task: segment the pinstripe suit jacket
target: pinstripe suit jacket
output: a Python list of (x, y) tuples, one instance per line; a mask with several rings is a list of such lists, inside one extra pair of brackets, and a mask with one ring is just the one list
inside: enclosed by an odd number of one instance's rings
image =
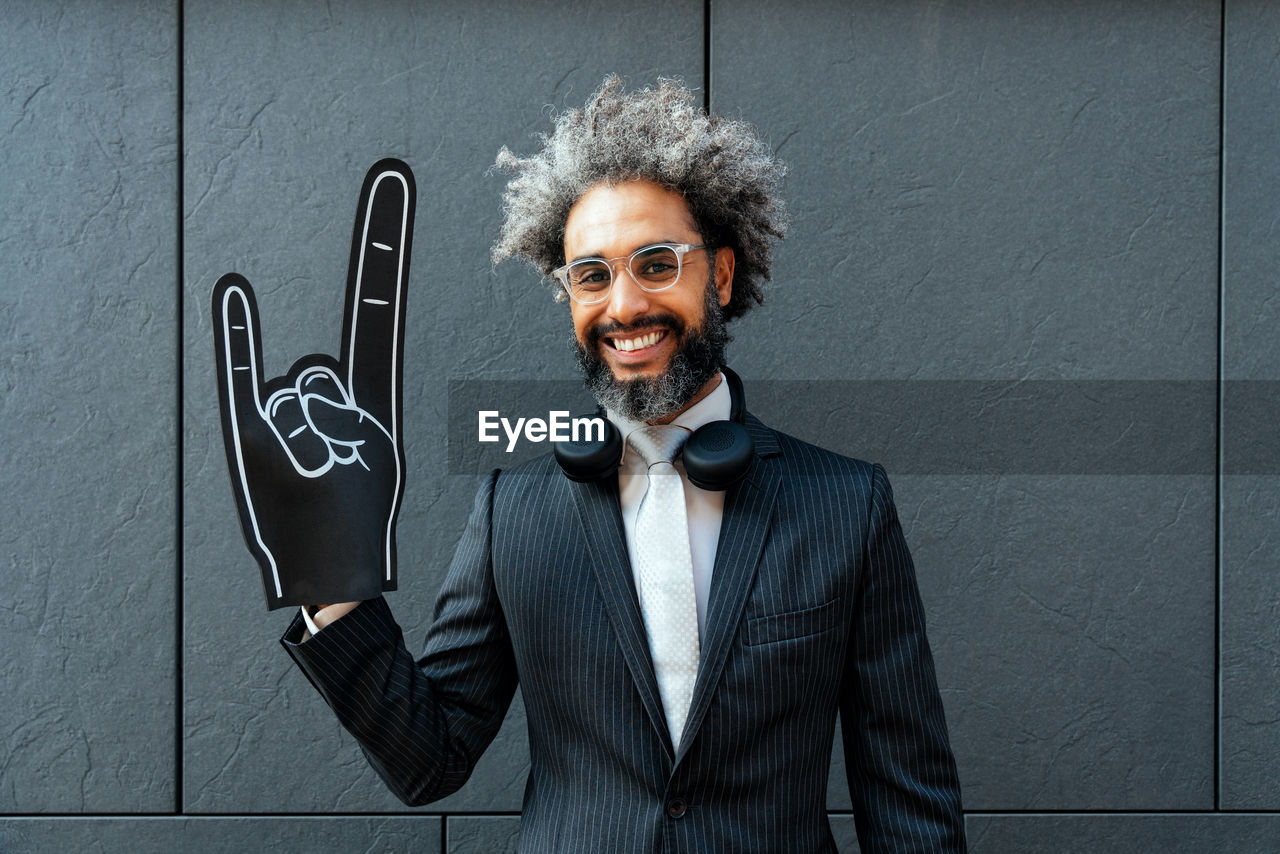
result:
[(826, 812), (827, 774), (837, 710), (841, 713), (848, 776), (862, 851), (964, 851), (958, 786), (912, 565), (882, 468), (831, 453), (774, 431), (747, 416), (757, 455), (747, 479), (727, 493), (711, 588), (699, 673), (681, 744), (670, 743), (624, 541), (616, 480), (581, 485), (564, 478), (549, 455), (485, 480), (439, 596), (423, 656), (414, 662), (383, 598), (367, 601), (304, 644), (298, 616), (281, 641), (364, 750), (389, 787), (409, 805), (425, 804), (458, 790), (499, 728), (518, 682), (526, 706), (531, 766), (522, 802), (521, 852), (835, 852)]

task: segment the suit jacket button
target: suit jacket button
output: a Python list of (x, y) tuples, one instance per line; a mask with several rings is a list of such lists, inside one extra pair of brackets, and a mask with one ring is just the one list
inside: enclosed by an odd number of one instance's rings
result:
[(668, 816), (674, 819), (679, 819), (686, 813), (687, 805), (683, 799), (679, 798), (674, 798), (667, 802), (666, 811)]

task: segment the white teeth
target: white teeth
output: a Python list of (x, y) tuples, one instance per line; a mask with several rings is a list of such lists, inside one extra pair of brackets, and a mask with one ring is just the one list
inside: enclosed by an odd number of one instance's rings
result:
[(636, 338), (628, 339), (614, 338), (612, 341), (615, 348), (623, 352), (627, 352), (652, 346), (658, 342), (665, 333), (662, 331), (656, 331)]

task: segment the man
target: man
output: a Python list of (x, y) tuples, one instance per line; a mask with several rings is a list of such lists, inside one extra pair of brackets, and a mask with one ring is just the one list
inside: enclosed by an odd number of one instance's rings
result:
[[(602, 479), (570, 480), (550, 455), (486, 478), (440, 594), (424, 655), (414, 662), (383, 597), (304, 609), (281, 639), (393, 791), (408, 804), (427, 804), (460, 788), (501, 724), (517, 684), (523, 688), (532, 761), (522, 809), (521, 852), (834, 851), (825, 805), (828, 760), (839, 710), (860, 844), (865, 852), (964, 850), (959, 791), (912, 566), (883, 469), (821, 450), (766, 427), (742, 409), (722, 367), (727, 322), (760, 302), (783, 212), (776, 191), (783, 170), (749, 126), (702, 114), (689, 92), (670, 81), (631, 95), (612, 77), (581, 111), (565, 112), (539, 154), (523, 160), (502, 149), (498, 165), (512, 173), (495, 260), (522, 255), (554, 281), (569, 305), (577, 357), (590, 388), (627, 442), (621, 462)], [(744, 426), (752, 448), (746, 475), (720, 492), (694, 486), (679, 451), (688, 434), (709, 423), (734, 420)]]

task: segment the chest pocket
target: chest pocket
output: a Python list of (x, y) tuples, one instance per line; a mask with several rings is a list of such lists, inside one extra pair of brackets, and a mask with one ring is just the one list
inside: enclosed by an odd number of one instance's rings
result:
[(804, 638), (822, 633), (838, 625), (842, 614), (840, 607), (841, 597), (837, 597), (823, 604), (794, 611), (748, 618), (745, 628), (745, 643), (750, 646)]

